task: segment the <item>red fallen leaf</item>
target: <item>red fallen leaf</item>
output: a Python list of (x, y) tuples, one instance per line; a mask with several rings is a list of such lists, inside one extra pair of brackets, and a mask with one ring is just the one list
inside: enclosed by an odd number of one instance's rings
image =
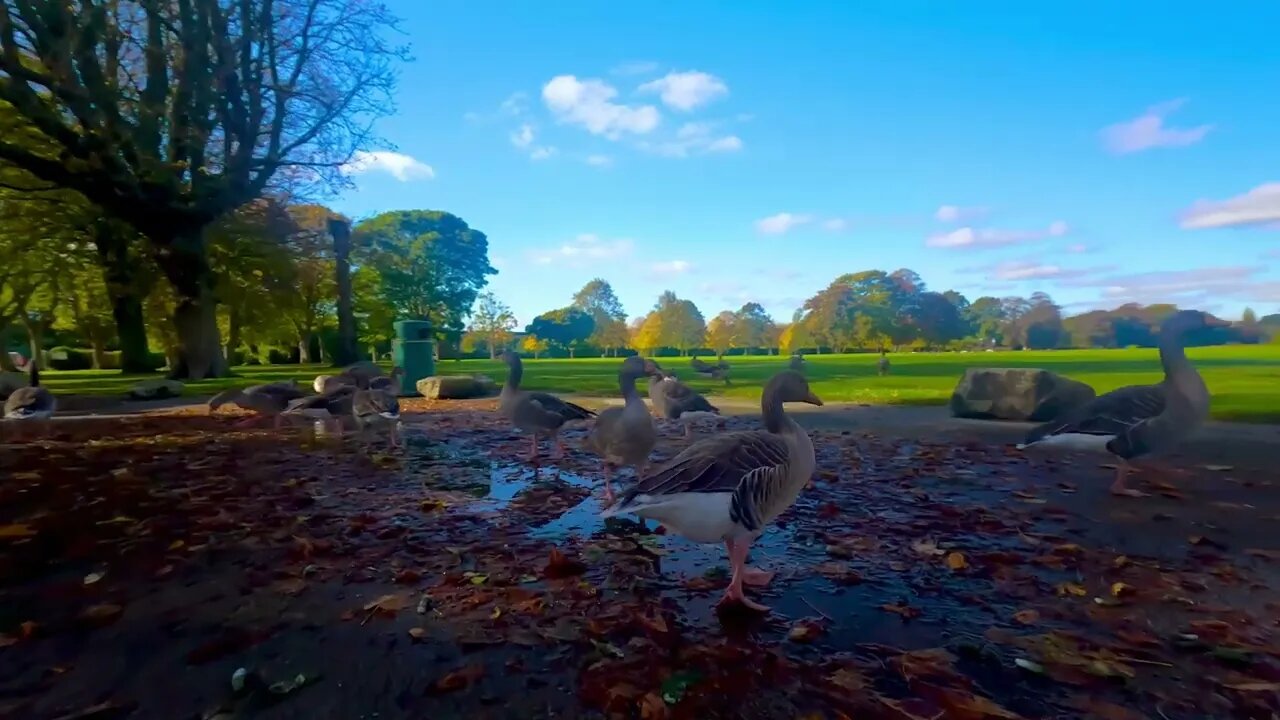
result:
[(879, 607), (885, 611), (897, 614), (906, 619), (917, 617), (922, 614), (920, 610), (909, 606), (894, 604), (883, 604)]
[(1021, 716), (1001, 706), (986, 698), (955, 689), (945, 689), (939, 688), (937, 691), (940, 703), (947, 712), (946, 717), (958, 720), (985, 720), (994, 718), (1000, 720), (1020, 720)]
[(953, 571), (958, 571), (966, 569), (969, 567), (968, 561), (962, 553), (958, 552), (950, 552), (946, 558), (946, 565)]
[(930, 648), (903, 653), (896, 660), (899, 670), (906, 680), (923, 677), (946, 678), (954, 677), (956, 672), (953, 666), (956, 657), (942, 648)]
[(586, 571), (586, 565), (579, 561), (570, 559), (557, 548), (553, 547), (550, 552), (548, 563), (543, 571), (543, 576), (552, 579), (559, 579), (579, 575)]
[(421, 574), (416, 570), (408, 568), (401, 568), (395, 575), (393, 581), (397, 584), (412, 584), (418, 582), (421, 578)]
[(19, 626), (19, 637), (22, 639), (29, 639), (33, 637), (40, 626), (33, 621), (24, 621)]
[(669, 627), (665, 619), (661, 615), (651, 618), (644, 614), (637, 614), (636, 619), (642, 624), (658, 633), (663, 634), (669, 632)]
[(713, 589), (717, 587), (717, 583), (709, 578), (702, 576), (698, 576), (687, 579), (683, 584), (686, 589), (694, 591), (703, 591)]
[(385, 615), (392, 616), (409, 606), (410, 602), (409, 598), (405, 595), (392, 593), (380, 597), (366, 604), (363, 609), (372, 613), (377, 613)]
[(833, 502), (829, 501), (820, 506), (816, 514), (819, 519), (831, 519), (837, 517), (840, 513), (840, 508)]
[(435, 682), (434, 689), (438, 692), (450, 692), (465, 688), (482, 678), (486, 672), (482, 664), (470, 664), (456, 671), (449, 673)]
[(278, 581), (272, 586), (276, 591), (286, 595), (295, 596), (306, 590), (306, 582), (301, 578), (290, 578)]
[(669, 710), (667, 705), (658, 694), (650, 692), (645, 695), (639, 702), (641, 720), (665, 720), (669, 714)]
[(845, 585), (854, 585), (863, 582), (862, 577), (846, 563), (838, 561), (826, 561), (815, 566), (815, 571), (824, 577), (838, 584)]
[(1101, 720), (1147, 720), (1146, 716), (1130, 709), (1108, 702), (1100, 700), (1088, 695), (1073, 695), (1066, 701), (1069, 705), (1087, 714), (1091, 718), (1095, 717)]
[(1116, 637), (1123, 641), (1132, 645), (1148, 647), (1158, 647), (1162, 645), (1161, 641), (1153, 635), (1140, 630), (1124, 629), (1115, 630)]
[(1247, 682), (1224, 684), (1223, 687), (1245, 692), (1270, 692), (1280, 690), (1280, 683), (1272, 682), (1253, 681)]

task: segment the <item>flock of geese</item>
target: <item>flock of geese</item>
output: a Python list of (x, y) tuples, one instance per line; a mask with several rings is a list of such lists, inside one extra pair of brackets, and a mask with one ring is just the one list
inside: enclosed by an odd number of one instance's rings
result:
[[(793, 355), (789, 368), (770, 378), (761, 397), (762, 430), (713, 432), (655, 467), (648, 462), (659, 435), (654, 416), (683, 424), (685, 438), (692, 437), (692, 426), (708, 420), (720, 424), (718, 409), (651, 359), (633, 355), (620, 362), (618, 381), (623, 403), (596, 413), (547, 392), (522, 390), (523, 366), (519, 355), (509, 351), (500, 356), (510, 371), (499, 396), (498, 413), (531, 438), (528, 460), (537, 460), (541, 438), (555, 442), (554, 458), (564, 457), (561, 431), (567, 424), (592, 421), (584, 445), (603, 459), (605, 518), (624, 513), (655, 520), (672, 532), (700, 544), (724, 543), (733, 573), (722, 601), (761, 611), (768, 609), (745, 596), (745, 585), (767, 585), (773, 574), (746, 565), (748, 550), (769, 524), (793, 504), (816, 470), (816, 455), (810, 436), (783, 410), (786, 403), (824, 404), (805, 380), (805, 359)], [(1208, 417), (1210, 393), (1184, 352), (1186, 334), (1222, 322), (1197, 311), (1179, 311), (1162, 323), (1159, 349), (1165, 378), (1155, 385), (1124, 387), (1104, 394), (1065, 417), (1032, 429), (1018, 449), (1041, 445), (1104, 449), (1120, 460), (1111, 492), (1132, 497), (1143, 494), (1125, 486), (1129, 460), (1175, 446)], [(335, 375), (317, 377), (310, 396), (292, 380), (224, 391), (208, 401), (211, 411), (228, 402), (257, 413), (238, 426), (272, 418), (277, 427), (291, 414), (324, 421), (351, 419), (359, 429), (386, 428), (393, 446), (399, 446), (399, 394), (403, 372), (397, 367), (387, 376), (373, 363), (358, 363)], [(49, 418), (56, 404), (53, 395), (39, 385), (38, 369), (32, 368), (29, 387), (17, 389), (5, 403), (6, 420)], [(728, 381), (728, 366), (722, 360), (715, 366), (695, 359), (694, 372)], [(613, 490), (614, 469), (624, 466), (634, 469), (635, 481), (620, 495)], [(647, 378), (652, 413), (637, 391), (636, 381)], [(878, 368), (883, 375), (889, 368), (883, 354)]]

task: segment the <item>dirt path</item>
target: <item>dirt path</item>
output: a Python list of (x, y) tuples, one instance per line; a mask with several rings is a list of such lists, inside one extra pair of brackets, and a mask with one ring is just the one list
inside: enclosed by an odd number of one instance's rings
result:
[[(885, 718), (1267, 718), (1280, 709), (1280, 533), (1280, 489), (1264, 458), (1269, 429), (1214, 426), (1189, 450), (1145, 470), (1137, 481), (1153, 498), (1115, 499), (1104, 493), (1110, 471), (1095, 457), (1014, 453), (1017, 426), (950, 420), (933, 408), (832, 408), (799, 416), (813, 432), (820, 463), (815, 483), (757, 544), (752, 561), (779, 572), (771, 587), (754, 593), (775, 611), (766, 617), (713, 611), (725, 582), (723, 548), (696, 546), (632, 522), (600, 522), (596, 459), (579, 448), (583, 431), (570, 433), (568, 458), (539, 470), (514, 459), (527, 445), (476, 403), (409, 402), (406, 452), (312, 435), (306, 430), (232, 432), (230, 417), (108, 417), (60, 423), (51, 442), (0, 450), (0, 717), (53, 718), (108, 702), (93, 718), (236, 718)], [(672, 430), (656, 454), (669, 457), (686, 443)], [(237, 668), (247, 669), (247, 689), (233, 695), (230, 682)], [(733, 417), (730, 428), (754, 427), (754, 418)], [(301, 688), (265, 686), (302, 677)]]

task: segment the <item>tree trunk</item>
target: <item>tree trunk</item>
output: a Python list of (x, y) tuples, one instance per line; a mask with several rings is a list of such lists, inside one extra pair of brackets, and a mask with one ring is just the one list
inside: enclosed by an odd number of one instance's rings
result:
[(130, 235), (106, 221), (102, 221), (94, 225), (94, 240), (98, 255), (98, 260), (110, 300), (121, 351), (120, 368), (123, 373), (149, 373), (155, 370), (151, 362), (143, 304), (146, 292), (138, 278), (138, 258), (129, 256)]
[(223, 355), (216, 318), (216, 300), (213, 290), (215, 278), (209, 265), (202, 228), (190, 230), (186, 236), (177, 238), (157, 253), (157, 260), (172, 284), (178, 298), (174, 314), (174, 323), (179, 340), (177, 365), (170, 370), (170, 378), (195, 380), (227, 376), (229, 371), (226, 359)]
[(115, 321), (121, 351), (120, 368), (123, 373), (150, 373), (156, 369), (151, 361), (142, 298), (132, 292), (124, 294), (113, 294), (111, 298), (113, 317)]
[(104, 369), (105, 365), (105, 345), (100, 338), (91, 338), (92, 362), (92, 368), (96, 370)]
[(334, 366), (347, 366), (356, 360), (357, 350), (355, 320), (353, 311), (352, 290), (350, 267), (350, 226), (343, 220), (335, 218), (329, 221), (329, 230), (334, 242), (335, 272), (337, 299), (338, 337), (333, 353)]
[(17, 370), (7, 349), (8, 345), (7, 341), (8, 329), (0, 326), (0, 370), (4, 371), (15, 372)]
[(27, 330), (30, 355), (33, 361), (37, 361), (42, 368), (46, 365), (42, 352), (42, 342), (43, 328), (42, 323), (33, 323), (25, 320), (24, 325)]
[(301, 332), (298, 340), (299, 360), (299, 364), (309, 364), (311, 361), (311, 348), (312, 332)]
[(231, 307), (229, 314), (229, 324), (228, 336), (225, 347), (225, 356), (229, 365), (233, 363), (234, 359), (234, 353), (239, 349), (241, 344), (242, 322), (242, 313), (236, 307)]
[(569, 357), (570, 359), (574, 359), (575, 355), (575, 348), (571, 346), (567, 348), (568, 350)]
[(488, 344), (489, 354), (489, 358), (491, 361), (497, 359), (496, 345), (491, 339)]

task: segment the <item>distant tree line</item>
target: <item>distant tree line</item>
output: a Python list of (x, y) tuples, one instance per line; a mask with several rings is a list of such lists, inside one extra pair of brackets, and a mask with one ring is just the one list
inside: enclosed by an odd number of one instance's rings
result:
[[(518, 339), (518, 348), (536, 357), (548, 353), (566, 357), (608, 355), (629, 351), (653, 355), (858, 352), (879, 350), (1030, 349), (1147, 347), (1156, 345), (1160, 323), (1179, 308), (1171, 304), (1131, 305), (1067, 316), (1047, 293), (1005, 297), (983, 296), (971, 301), (957, 291), (932, 292), (916, 272), (905, 268), (890, 272), (872, 270), (841, 275), (804, 302), (788, 322), (776, 322), (759, 303), (749, 302), (736, 310), (723, 310), (708, 320), (695, 303), (664, 291), (650, 311), (629, 321), (607, 280), (595, 279), (574, 295), (569, 305), (537, 315), (519, 334), (511, 310), (490, 295), (478, 307), (464, 340), (465, 351), (494, 353)], [(1193, 345), (1280, 341), (1280, 313), (1260, 318), (1250, 309), (1228, 327), (1204, 329), (1188, 340)]]

